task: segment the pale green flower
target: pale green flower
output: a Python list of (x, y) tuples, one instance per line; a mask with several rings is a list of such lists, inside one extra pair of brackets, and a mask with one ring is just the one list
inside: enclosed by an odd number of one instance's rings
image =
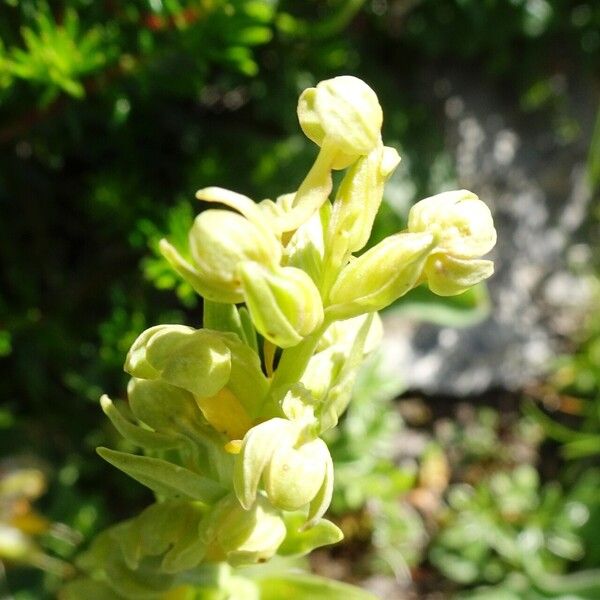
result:
[(127, 357), (125, 369), (135, 377), (130, 383), (129, 392), (132, 408), (144, 405), (143, 414), (135, 414), (138, 418), (155, 429), (165, 431), (165, 426), (158, 427), (148, 420), (149, 411), (161, 411), (162, 419), (167, 423), (172, 422), (167, 415), (169, 411), (178, 419), (182, 414), (184, 398), (188, 398), (215, 430), (230, 439), (241, 439), (257, 418), (268, 390), (268, 382), (261, 369), (258, 355), (232, 334), (207, 330), (196, 330), (188, 327), (163, 325), (151, 328), (140, 335), (134, 343)]
[(323, 309), (320, 294), (311, 278), (302, 270), (292, 267), (283, 267), (271, 271), (254, 262), (244, 262), (237, 266), (246, 303), (256, 329), (266, 338), (275, 344), (283, 348), (294, 346), (323, 323)]
[(328, 448), (323, 441), (317, 438), (305, 440), (303, 436), (304, 424), (280, 418), (274, 418), (251, 429), (244, 438), (239, 455), (236, 458), (234, 477), (235, 490), (242, 506), (247, 507), (253, 505), (261, 482), (272, 505), (284, 510), (297, 510), (309, 505), (309, 520), (315, 521), (322, 516), (330, 503), (333, 483), (333, 468)]
[(260, 229), (245, 217), (237, 213), (224, 210), (208, 210), (203, 212), (196, 218), (189, 235), (191, 253), (198, 275), (212, 289), (222, 291), (224, 295), (217, 294), (211, 299), (217, 301), (221, 298), (235, 297), (237, 303), (244, 300), (237, 266), (244, 261), (253, 261), (270, 269), (276, 268), (279, 264), (282, 252), (281, 245), (273, 233), (266, 235), (264, 229)]
[(429, 233), (434, 236), (435, 247), (432, 253), (443, 253), (448, 254), (456, 258), (465, 259), (477, 258), (486, 254), (493, 248), (496, 242), (496, 233), (489, 208), (474, 194), (466, 190), (458, 190), (442, 193), (422, 200), (414, 205), (409, 212), (408, 223), (408, 231), (412, 233)]
[(429, 233), (434, 236), (435, 247), (432, 251), (425, 265), (423, 278), (427, 280), (430, 288), (436, 294), (447, 296), (458, 294), (489, 277), (493, 274), (493, 263), (488, 260), (480, 260), (479, 257), (488, 253), (496, 244), (496, 233), (489, 208), (474, 194), (464, 190), (442, 193), (423, 200), (411, 207), (408, 222), (408, 230), (417, 233)]
[(298, 105), (298, 116), (300, 124), (305, 134), (321, 148), (314, 164), (295, 194), (291, 208), (278, 221), (278, 226), (281, 231), (291, 231), (296, 229), (310, 218), (326, 201), (332, 189), (331, 169), (344, 169), (362, 156), (368, 155), (373, 149), (382, 145), (381, 139), (382, 111), (376, 95), (370, 87), (359, 79), (349, 76), (343, 76), (320, 82), (316, 88), (306, 89), (300, 97)]
[(376, 95), (370, 87), (359, 79), (351, 76), (342, 76), (320, 82), (315, 88), (308, 88), (301, 94), (298, 104), (298, 118), (303, 131), (312, 141), (322, 148), (328, 144), (335, 149), (336, 156), (333, 162), (333, 168), (340, 169), (345, 168), (360, 156), (366, 155), (382, 141), (380, 132), (383, 119), (383, 114)]
[(206, 519), (204, 528), (201, 527), (201, 535), (206, 545), (206, 561), (213, 562), (226, 560), (233, 566), (263, 562), (273, 557), (286, 535), (286, 528), (281, 513), (261, 494), (257, 495), (251, 505), (243, 508), (232, 493), (218, 503)]

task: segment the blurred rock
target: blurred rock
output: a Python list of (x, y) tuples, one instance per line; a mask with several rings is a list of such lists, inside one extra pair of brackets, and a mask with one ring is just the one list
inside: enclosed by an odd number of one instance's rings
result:
[(572, 101), (569, 111), (576, 118), (565, 132), (555, 123), (528, 118), (517, 106), (506, 104), (478, 79), (470, 79), (461, 75), (443, 81), (447, 144), (456, 162), (458, 186), (472, 190), (492, 207), (498, 232), (498, 244), (492, 255), (496, 265), (496, 273), (489, 283), (492, 305), (490, 318), (470, 329), (454, 329), (413, 322), (392, 314), (386, 317), (387, 344), (396, 364), (401, 365), (409, 387), (436, 394), (466, 395), (479, 393), (493, 387), (516, 389), (548, 368), (550, 360), (559, 349), (561, 340), (575, 330), (590, 299), (591, 287), (585, 277), (573, 274), (577, 269), (585, 271), (587, 247), (581, 241), (581, 229), (588, 213), (591, 197), (586, 181), (585, 163), (595, 116), (595, 108), (582, 90), (569, 90)]

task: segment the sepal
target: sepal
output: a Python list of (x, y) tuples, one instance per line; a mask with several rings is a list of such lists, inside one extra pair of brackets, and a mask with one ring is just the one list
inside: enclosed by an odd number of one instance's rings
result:
[(327, 451), (322, 453), (324, 464), (324, 476), (320, 487), (316, 495), (310, 502), (308, 512), (308, 519), (305, 526), (307, 529), (313, 527), (321, 518), (325, 514), (331, 503), (333, 493), (334, 481), (334, 468), (332, 459), (326, 444), (321, 442)]
[(327, 228), (331, 212), (331, 206), (330, 202), (325, 202), (319, 211), (314, 213), (310, 219), (298, 228), (289, 241), (284, 250), (284, 265), (301, 269), (309, 275), (316, 285), (320, 285), (322, 277), (323, 261), (325, 251), (324, 232)]
[(251, 429), (244, 439), (234, 467), (234, 487), (240, 503), (246, 508), (252, 504), (257, 495), (259, 486), (262, 480), (269, 501), (277, 508), (290, 511), (297, 510), (310, 504), (310, 518), (321, 516), (328, 506), (331, 498), (332, 471), (330, 453), (325, 443), (318, 438), (305, 439), (306, 432), (315, 427), (302, 422), (295, 422), (279, 418), (273, 418)]
[(185, 389), (198, 396), (209, 396), (214, 394), (225, 386), (231, 373), (231, 353), (219, 336), (205, 330), (180, 331), (171, 329), (166, 329), (155, 333), (148, 342), (146, 348), (147, 361), (156, 369), (163, 380), (172, 385)]
[(333, 346), (337, 347), (338, 352), (345, 350), (344, 355), (347, 355), (349, 351), (352, 347), (361, 328), (367, 319), (372, 319), (365, 339), (363, 351), (365, 355), (369, 354), (378, 348), (383, 338), (383, 326), (381, 318), (378, 313), (371, 313), (366, 315), (362, 315), (352, 318), (333, 322), (326, 330), (317, 345), (316, 352), (318, 353)]
[[(295, 447), (291, 445), (281, 447), (276, 450), (264, 471), (263, 478), (265, 489), (270, 502), (276, 507), (288, 511), (298, 510), (314, 500), (325, 484), (327, 473), (327, 466), (331, 459), (328, 448), (322, 440), (318, 438)], [(330, 505), (328, 501), (325, 509)]]
[(158, 325), (149, 328), (141, 333), (135, 340), (127, 354), (124, 369), (129, 374), (135, 377), (147, 379), (154, 379), (159, 377), (159, 373), (156, 368), (149, 363), (147, 359), (147, 346), (152, 337), (160, 332), (169, 331), (183, 333), (190, 333), (194, 330), (190, 327), (179, 325)]
[[(322, 433), (336, 426), (340, 417), (346, 409), (351, 399), (353, 387), (361, 364), (363, 360), (366, 346), (373, 324), (375, 314), (371, 313), (362, 319), (355, 320), (360, 324), (353, 341), (340, 368), (334, 372), (327, 390), (320, 402), (317, 413), (320, 428), (318, 433)], [(304, 384), (310, 389), (311, 381), (307, 380)]]
[(294, 423), (285, 419), (273, 418), (252, 428), (245, 436), (239, 453), (236, 457), (234, 472), (234, 488), (240, 504), (247, 510), (253, 505), (257, 497), (258, 489), (264, 470), (279, 447), (289, 444), (289, 439), (293, 445), (297, 436), (297, 428)]
[(149, 506), (134, 519), (124, 522), (113, 529), (113, 538), (118, 542), (127, 566), (133, 570), (138, 569), (142, 560), (150, 556), (162, 556), (161, 569), (167, 573), (175, 573), (195, 567), (202, 561), (206, 551), (204, 540), (200, 536), (200, 524), (207, 511), (206, 507), (193, 502), (178, 500), (169, 500)]
[(400, 161), (400, 157), (395, 149), (378, 145), (369, 154), (358, 159), (346, 173), (339, 187), (334, 204), (328, 232), (328, 245), (330, 249), (331, 260), (334, 264), (341, 265), (347, 253), (353, 253), (363, 248), (369, 240), (374, 221), (383, 197), (383, 188), (386, 181)]
[(193, 436), (203, 430), (203, 417), (191, 393), (181, 388), (176, 387), (160, 380), (148, 380), (132, 378), (128, 385), (129, 405), (134, 416), (139, 420), (158, 432), (173, 435), (185, 434)]
[[(211, 288), (224, 290), (223, 302), (227, 302), (234, 294), (238, 303), (243, 300), (242, 290), (236, 266), (242, 261), (254, 261), (270, 269), (275, 268), (281, 259), (282, 247), (273, 232), (260, 228), (243, 216), (230, 211), (212, 209), (203, 212), (196, 218), (189, 234), (190, 249), (197, 272), (204, 281), (209, 282)], [(218, 297), (212, 299), (218, 301)]]
[(210, 281), (204, 280), (198, 270), (183, 257), (181, 255), (174, 246), (169, 243), (165, 238), (159, 241), (159, 249), (161, 253), (174, 270), (181, 277), (201, 296), (212, 301), (234, 303), (239, 302), (239, 295), (235, 292), (228, 292), (217, 286), (213, 286)]

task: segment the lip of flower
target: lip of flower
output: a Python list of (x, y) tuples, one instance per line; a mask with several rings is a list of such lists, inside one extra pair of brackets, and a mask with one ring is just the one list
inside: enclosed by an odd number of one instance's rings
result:
[(244, 408), (239, 400), (228, 387), (224, 387), (212, 397), (195, 397), (196, 401), (205, 418), (213, 428), (224, 435), (231, 440), (238, 440), (243, 438), (246, 433), (253, 425), (253, 420)]
[(490, 277), (494, 271), (494, 264), (491, 260), (471, 259), (459, 259), (443, 254), (431, 255), (427, 261), (424, 270), (423, 279), (426, 279), (430, 289), (436, 294), (442, 296), (450, 296), (459, 294), (471, 287)]

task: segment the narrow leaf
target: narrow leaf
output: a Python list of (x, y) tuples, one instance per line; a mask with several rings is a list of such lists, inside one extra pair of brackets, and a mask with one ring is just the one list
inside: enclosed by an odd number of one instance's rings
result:
[(330, 521), (323, 519), (318, 522), (310, 529), (305, 529), (306, 514), (300, 512), (294, 513), (287, 513), (284, 518), (286, 523), (287, 533), (285, 540), (278, 550), (278, 554), (284, 556), (299, 556), (307, 554), (316, 548), (323, 546), (337, 543), (343, 539), (343, 533), (335, 524)]
[(157, 458), (129, 454), (101, 447), (96, 450), (102, 458), (134, 479), (159, 494), (170, 497), (181, 497), (198, 500), (208, 504), (212, 503), (222, 497), (226, 491), (224, 487), (212, 480), (197, 474), (185, 468)]

